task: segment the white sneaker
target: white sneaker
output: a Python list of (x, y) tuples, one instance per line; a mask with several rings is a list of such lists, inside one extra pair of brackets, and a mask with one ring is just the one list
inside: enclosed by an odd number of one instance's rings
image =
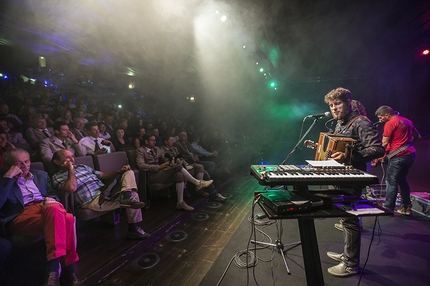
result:
[(194, 209), (194, 208), (188, 205), (183, 201), (184, 202), (177, 202), (177, 206), (176, 206), (178, 210), (182, 209), (186, 211), (193, 211)]
[(213, 180), (203, 181), (205, 180), (200, 180), (197, 186), (196, 185), (196, 189), (197, 191), (203, 189), (201, 188), (205, 188), (209, 186), (213, 183)]

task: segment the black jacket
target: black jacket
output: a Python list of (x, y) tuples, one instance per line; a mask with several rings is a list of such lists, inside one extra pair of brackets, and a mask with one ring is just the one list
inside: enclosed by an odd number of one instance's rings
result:
[(355, 168), (366, 171), (366, 163), (372, 160), (384, 156), (385, 150), (382, 146), (382, 142), (378, 136), (378, 132), (367, 117), (363, 116), (359, 116), (357, 112), (352, 112), (347, 115), (346, 119), (343, 123), (337, 124), (335, 132), (357, 140), (356, 144), (352, 151), (351, 165)]

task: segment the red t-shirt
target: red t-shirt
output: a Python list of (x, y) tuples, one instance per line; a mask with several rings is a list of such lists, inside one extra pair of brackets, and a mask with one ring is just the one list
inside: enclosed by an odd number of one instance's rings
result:
[[(399, 116), (394, 116), (392, 119), (385, 123), (383, 134), (386, 137), (390, 137), (390, 143), (386, 146), (386, 150), (388, 154), (394, 151), (401, 146), (410, 142), (412, 142), (413, 123), (409, 119)], [(407, 148), (399, 153), (397, 155), (405, 155), (416, 152), (416, 148), (412, 145)]]

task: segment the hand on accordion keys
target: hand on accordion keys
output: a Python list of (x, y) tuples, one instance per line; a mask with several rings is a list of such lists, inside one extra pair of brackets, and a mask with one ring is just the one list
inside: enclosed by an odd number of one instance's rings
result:
[(337, 152), (333, 153), (330, 157), (330, 159), (332, 159), (340, 163), (344, 163), (346, 158), (346, 154), (343, 152)]

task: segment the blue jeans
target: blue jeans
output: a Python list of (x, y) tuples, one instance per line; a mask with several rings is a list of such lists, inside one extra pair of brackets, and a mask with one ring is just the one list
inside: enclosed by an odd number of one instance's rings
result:
[[(207, 189), (208, 192), (211, 198), (215, 199), (219, 197), (218, 196), (219, 194), (214, 186), (214, 184), (211, 184)], [(206, 180), (211, 180), (211, 178), (208, 172), (205, 169), (203, 179)]]
[(399, 186), (400, 188), (400, 193), (402, 200), (403, 207), (407, 207), (411, 206), (410, 193), (410, 189), (409, 185), (407, 181), (407, 176), (410, 168), (415, 161), (416, 157), (416, 153), (412, 153), (407, 155), (401, 156), (396, 156), (388, 160), (388, 163), (386, 171), (387, 176), (386, 179), (386, 199), (384, 203), (385, 207), (391, 210), (394, 210), (397, 193)]
[(344, 263), (349, 267), (355, 268), (359, 266), (360, 262), (361, 233), (359, 225), (359, 217), (355, 216), (356, 217), (345, 217), (342, 223), (343, 227), (344, 245), (344, 252), (343, 250), (344, 258)]
[(198, 161), (197, 164), (200, 164), (204, 166), (205, 171), (206, 171), (210, 174), (208, 175), (212, 175), (212, 174), (215, 168), (215, 163), (210, 161)]

